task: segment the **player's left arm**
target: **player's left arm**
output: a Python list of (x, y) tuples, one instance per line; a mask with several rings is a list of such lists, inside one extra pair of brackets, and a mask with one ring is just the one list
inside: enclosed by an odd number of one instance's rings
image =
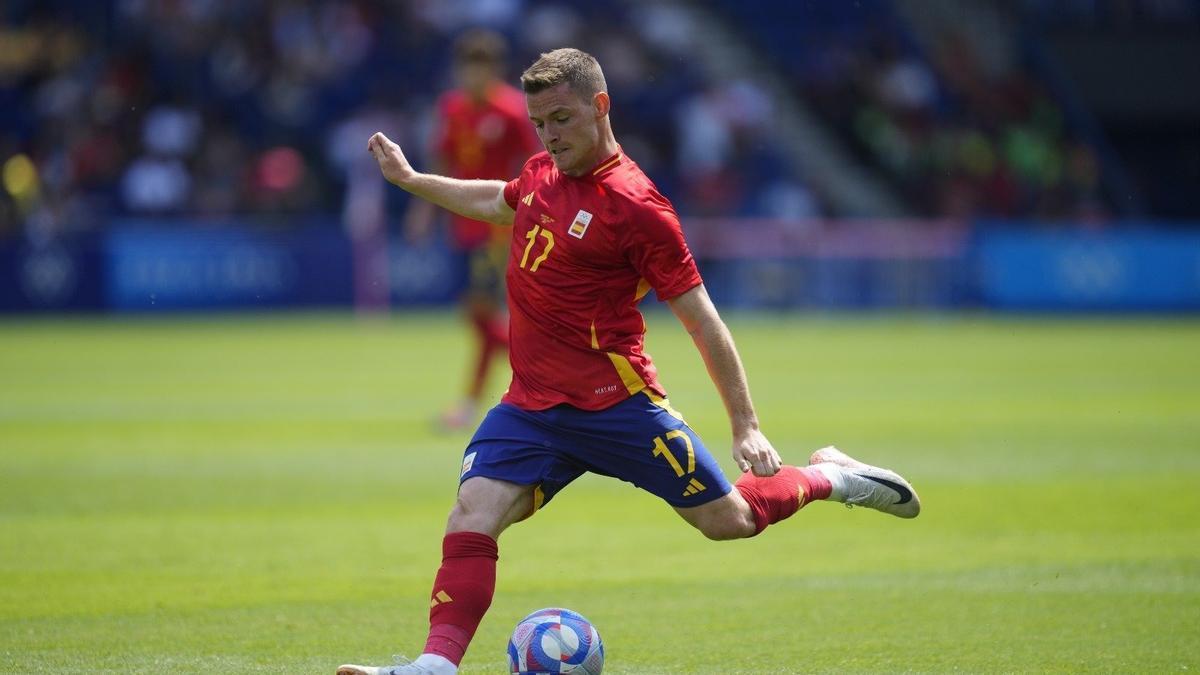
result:
[(733, 442), (732, 456), (741, 471), (752, 470), (756, 476), (771, 476), (779, 471), (781, 464), (779, 455), (761, 431), (751, 398), (745, 371), (730, 332), (718, 313), (702, 283), (667, 301), (671, 309), (692, 338), (723, 401), (730, 419)]

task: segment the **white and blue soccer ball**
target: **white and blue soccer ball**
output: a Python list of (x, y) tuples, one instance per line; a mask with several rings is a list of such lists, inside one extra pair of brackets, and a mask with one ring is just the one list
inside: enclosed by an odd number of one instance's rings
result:
[(604, 648), (598, 631), (585, 617), (568, 609), (556, 608), (547, 608), (533, 612), (519, 622), (513, 632), (508, 644), (509, 673), (520, 675), (568, 674), (581, 675), (601, 675), (604, 659)]

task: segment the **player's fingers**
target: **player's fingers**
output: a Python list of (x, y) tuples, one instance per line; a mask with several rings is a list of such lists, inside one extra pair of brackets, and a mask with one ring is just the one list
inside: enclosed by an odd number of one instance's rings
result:
[(751, 447), (747, 454), (748, 458), (757, 470), (766, 470), (768, 463), (767, 453), (765, 453), (761, 447), (756, 445)]
[(761, 450), (762, 463), (767, 476), (773, 476), (781, 469), (781, 461), (777, 452), (769, 444)]
[(377, 144), (374, 149), (373, 154), (374, 157), (381, 166), (383, 166), (391, 160), (386, 149), (382, 144)]
[(377, 159), (381, 159), (386, 156), (390, 146), (395, 145), (381, 132), (376, 132), (369, 141), (368, 148)]
[(774, 474), (769, 469), (767, 464), (760, 458), (752, 459), (753, 470), (755, 475), (761, 477), (768, 477)]
[(772, 449), (768, 454), (768, 465), (772, 475), (777, 474), (782, 467), (782, 461), (777, 452)]

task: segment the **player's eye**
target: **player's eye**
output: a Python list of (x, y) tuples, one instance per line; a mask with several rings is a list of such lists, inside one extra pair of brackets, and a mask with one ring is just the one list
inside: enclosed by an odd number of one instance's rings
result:
[(569, 120), (569, 116), (561, 116), (555, 119), (555, 121), (559, 123), (565, 123)]

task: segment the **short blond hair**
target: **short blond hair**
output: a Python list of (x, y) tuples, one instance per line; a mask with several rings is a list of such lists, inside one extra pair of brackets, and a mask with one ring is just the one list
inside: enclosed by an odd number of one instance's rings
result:
[(541, 55), (521, 76), (522, 89), (527, 94), (534, 94), (557, 86), (565, 82), (569, 84), (571, 89), (583, 97), (589, 99), (597, 93), (608, 91), (603, 73), (598, 62), (592, 55), (574, 48), (559, 48)]

